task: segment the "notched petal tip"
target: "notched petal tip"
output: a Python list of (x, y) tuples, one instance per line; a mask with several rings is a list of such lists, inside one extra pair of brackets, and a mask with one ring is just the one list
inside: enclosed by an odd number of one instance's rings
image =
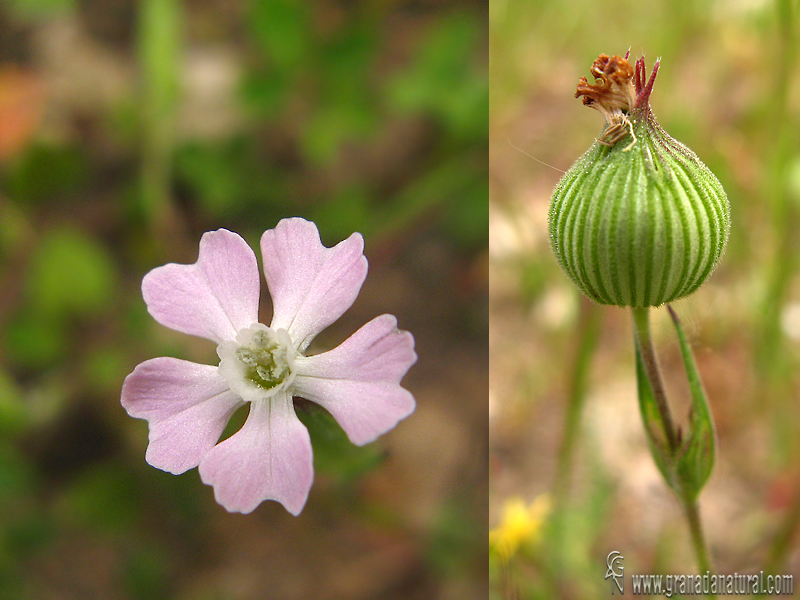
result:
[(316, 227), (313, 223), (299, 218), (283, 219), (274, 229), (266, 231), (261, 238), (261, 247), (267, 283), (273, 300), (274, 312), (271, 326), (275, 329), (286, 329), (299, 350), (303, 351), (315, 336), (339, 318), (353, 303), (360, 290), (367, 273), (368, 263), (363, 253), (364, 239), (357, 232), (329, 249), (323, 245)]
[(409, 416), (416, 407), (413, 395), (399, 384), (417, 358), (414, 348), (414, 337), (408, 332), (397, 329), (397, 320), (391, 315), (382, 315), (370, 321), (339, 346), (330, 351), (315, 356), (298, 358), (296, 365), (298, 374), (295, 383), (297, 395), (321, 405), (334, 417), (355, 445), (365, 445), (395, 427), (399, 421)]
[(265, 500), (279, 501), (291, 514), (298, 516), (304, 507), (313, 481), (313, 459), (309, 433), (295, 415), (291, 398), (284, 393), (266, 402), (254, 402), (250, 404), (250, 412), (242, 429), (216, 446), (204, 456), (199, 466), (200, 477), (205, 484), (213, 486), (216, 501), (230, 512), (248, 514)]
[(412, 393), (398, 385), (390, 391), (391, 401), (376, 395), (375, 399), (380, 399), (385, 403), (391, 403), (393, 409), (386, 412), (384, 419), (378, 425), (376, 419), (365, 418), (360, 426), (350, 426), (347, 433), (350, 440), (355, 446), (362, 446), (374, 442), (381, 436), (395, 428), (400, 422), (412, 415), (416, 408), (416, 402)]
[(146, 420), (149, 427), (149, 442), (145, 457), (149, 465), (174, 474), (182, 473), (198, 465), (205, 453), (215, 445), (234, 411), (242, 404), (241, 399), (230, 392), (226, 384), (217, 374), (217, 368), (172, 358), (163, 357), (149, 360), (139, 365), (124, 380), (121, 395), (121, 404), (130, 416)]
[(190, 264), (170, 263), (153, 269), (143, 277), (142, 292), (148, 311), (159, 323), (174, 330), (212, 340), (216, 343), (235, 337), (237, 331), (257, 321), (260, 283), (257, 261), (254, 252), (240, 235), (223, 229), (205, 233), (200, 240), (197, 262)]

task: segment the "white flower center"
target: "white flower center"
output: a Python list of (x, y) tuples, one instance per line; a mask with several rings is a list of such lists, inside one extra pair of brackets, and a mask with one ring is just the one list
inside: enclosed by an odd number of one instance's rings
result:
[(227, 382), (231, 390), (246, 401), (253, 401), (269, 397), (290, 386), (295, 377), (294, 364), (296, 353), (288, 333), (284, 329), (274, 330), (260, 323), (256, 323), (239, 331), (235, 340), (228, 340), (218, 346), (217, 351), (220, 358), (219, 373)]

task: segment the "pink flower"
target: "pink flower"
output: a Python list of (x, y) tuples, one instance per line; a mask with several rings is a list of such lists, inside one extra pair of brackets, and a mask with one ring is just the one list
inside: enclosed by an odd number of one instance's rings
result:
[[(372, 442), (414, 411), (414, 398), (399, 382), (416, 359), (412, 334), (397, 330), (395, 317), (385, 314), (370, 321), (335, 349), (309, 357), (304, 354), (312, 339), (341, 316), (353, 303), (368, 272), (361, 234), (356, 233), (330, 249), (322, 245), (316, 225), (302, 218), (280, 220), (276, 228), (265, 232), (260, 240), (265, 274), (275, 311), (269, 328), (257, 321), (260, 285), (256, 255), (240, 236), (224, 229), (202, 235), (197, 262), (191, 265), (166, 264), (146, 274), (141, 287), (149, 313), (161, 324), (178, 331), (206, 338), (217, 344), (219, 367), (164, 357), (142, 362), (124, 381), (120, 401), (130, 416), (149, 421), (149, 443), (145, 459), (153, 466), (177, 475), (198, 465), (202, 482), (213, 486), (216, 500), (230, 512), (250, 513), (265, 499), (279, 501), (291, 514), (298, 515), (304, 507), (313, 479), (312, 451), (308, 432), (295, 414), (292, 397), (300, 396), (325, 407), (357, 446)], [(234, 410), (249, 402), (248, 419), (239, 431), (217, 444)]]

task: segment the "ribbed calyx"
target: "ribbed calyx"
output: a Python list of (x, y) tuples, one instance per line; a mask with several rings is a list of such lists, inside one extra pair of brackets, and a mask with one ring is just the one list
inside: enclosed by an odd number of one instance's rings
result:
[(658, 60), (646, 84), (644, 59), (640, 58), (632, 68), (626, 57), (600, 55), (591, 68), (596, 83), (591, 84), (582, 76), (575, 97), (583, 96), (584, 105), (597, 109), (606, 117), (606, 126), (598, 139), (561, 179), (553, 193), (549, 216), (549, 230), (553, 250), (562, 268), (588, 297), (602, 304), (638, 307), (661, 305), (692, 293), (707, 279), (724, 252), (730, 229), (730, 206), (720, 182), (692, 151), (669, 136), (658, 124), (649, 107), (649, 100), (659, 65)]

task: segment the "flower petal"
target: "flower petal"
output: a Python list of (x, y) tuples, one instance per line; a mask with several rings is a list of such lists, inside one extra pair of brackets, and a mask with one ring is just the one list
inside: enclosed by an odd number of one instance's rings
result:
[(232, 414), (244, 402), (229, 390), (226, 382), (218, 375), (216, 367), (198, 364), (173, 358), (162, 357), (149, 360), (137, 366), (126, 378), (122, 386), (121, 403), (130, 416), (147, 420), (149, 424), (149, 443), (146, 454), (146, 461), (154, 467), (176, 474), (197, 466), (202, 458), (217, 442)]
[(363, 254), (363, 238), (357, 232), (332, 248), (327, 248), (321, 243), (319, 233), (315, 224), (300, 218), (282, 219), (275, 228), (264, 233), (261, 239), (261, 247), (267, 283), (273, 300), (274, 312), (271, 328), (276, 329), (286, 329), (301, 352), (305, 349), (314, 337), (337, 319), (353, 304), (367, 274), (367, 261)]
[(413, 396), (399, 385), (401, 379), (416, 360), (413, 336), (408, 332), (397, 330), (395, 316), (383, 315), (366, 324), (339, 346), (328, 352), (309, 357), (297, 357), (296, 365), (295, 393), (326, 408), (342, 427), (354, 444), (362, 445), (372, 441), (395, 426), (397, 422), (411, 414), (416, 406)]
[(296, 517), (303, 510), (313, 479), (313, 460), (309, 433), (296, 416), (291, 398), (287, 393), (281, 393), (269, 399), (250, 403), (249, 415), (242, 429), (213, 448), (201, 461), (199, 471), (203, 482), (213, 486), (216, 500), (230, 512), (250, 513), (264, 500), (276, 500)]
[(185, 265), (172, 263), (153, 269), (143, 278), (142, 291), (149, 312), (159, 323), (175, 330), (209, 339), (217, 343), (234, 338), (238, 330), (258, 321), (258, 306), (260, 287), (257, 260), (251, 248), (239, 235), (224, 229), (203, 234), (200, 243), (198, 260), (195, 264)]

